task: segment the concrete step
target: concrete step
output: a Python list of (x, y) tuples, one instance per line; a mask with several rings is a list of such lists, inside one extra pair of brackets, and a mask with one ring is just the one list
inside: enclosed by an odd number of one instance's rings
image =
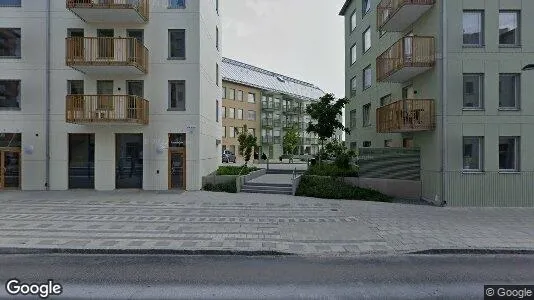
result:
[(247, 182), (243, 185), (246, 186), (251, 186), (249, 187), (257, 186), (261, 186), (278, 187), (292, 187), (292, 185), (290, 184), (278, 184), (270, 183), (252, 182)]
[(277, 194), (292, 195), (292, 190), (287, 191), (289, 190), (267, 189), (261, 189), (263, 190), (255, 189), (251, 189), (243, 188), (241, 191), (241, 192), (246, 193), (252, 193), (271, 194)]
[[(294, 170), (286, 169), (268, 169), (266, 172), (266, 174), (293, 174)], [(302, 174), (306, 171), (304, 170), (296, 170), (296, 173), (298, 174)]]

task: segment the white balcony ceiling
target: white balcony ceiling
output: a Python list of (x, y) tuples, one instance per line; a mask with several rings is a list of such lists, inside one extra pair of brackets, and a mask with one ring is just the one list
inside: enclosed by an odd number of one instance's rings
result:
[(404, 32), (406, 28), (415, 22), (434, 5), (424, 5), (406, 4), (399, 9), (387, 22), (382, 28), (382, 30), (390, 32)]
[(126, 24), (141, 24), (146, 22), (141, 16), (135, 9), (131, 8), (122, 8), (118, 9), (104, 8), (72, 8), (71, 10), (81, 18), (88, 23), (103, 23)]

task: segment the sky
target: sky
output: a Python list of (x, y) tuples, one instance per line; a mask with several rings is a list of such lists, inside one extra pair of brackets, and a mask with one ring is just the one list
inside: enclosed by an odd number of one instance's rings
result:
[(223, 56), (314, 84), (327, 93), (333, 93), (339, 98), (343, 98), (345, 93), (344, 82), (344, 36), (343, 17), (337, 15), (345, 0), (221, 0), (222, 36), (222, 50)]

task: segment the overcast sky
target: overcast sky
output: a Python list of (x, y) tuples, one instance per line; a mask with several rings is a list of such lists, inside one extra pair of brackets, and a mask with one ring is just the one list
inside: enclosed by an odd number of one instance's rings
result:
[(337, 15), (345, 0), (222, 0), (221, 5), (223, 30), (222, 35), (223, 56), (234, 59), (272, 71), (314, 84), (326, 92), (334, 93), (338, 98), (344, 97), (344, 51), (343, 18)]

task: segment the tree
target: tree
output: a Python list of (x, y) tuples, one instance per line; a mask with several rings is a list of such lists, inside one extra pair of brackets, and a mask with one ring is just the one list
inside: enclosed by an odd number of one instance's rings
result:
[(295, 150), (298, 146), (300, 143), (300, 135), (297, 129), (295, 128), (290, 128), (285, 134), (283, 138), (283, 146), (284, 152), (288, 153), (289, 155), (290, 162), (293, 162), (293, 155)]
[(252, 153), (257, 146), (257, 138), (253, 135), (249, 133), (246, 125), (243, 126), (243, 131), (239, 134), (238, 138), (239, 146), (238, 150), (240, 155), (244, 157), (245, 161), (245, 166), (247, 165), (251, 158)]
[[(335, 100), (335, 96), (332, 94), (326, 94), (317, 101), (307, 106), (306, 113), (310, 115), (312, 121), (308, 123), (306, 131), (309, 133), (315, 133), (319, 138), (321, 145), (321, 153), (323, 150), (325, 141), (333, 136), (337, 130), (343, 130), (349, 135), (351, 131), (347, 128), (339, 121), (338, 116), (342, 116), (342, 109), (349, 101), (345, 98)], [(319, 159), (321, 162), (321, 155), (319, 155)]]

